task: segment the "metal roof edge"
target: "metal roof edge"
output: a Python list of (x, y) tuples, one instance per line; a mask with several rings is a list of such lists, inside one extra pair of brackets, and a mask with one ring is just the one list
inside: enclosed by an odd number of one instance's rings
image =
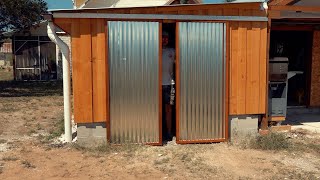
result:
[(245, 4), (258, 3), (262, 3), (266, 1), (264, 0), (256, 0), (253, 2), (234, 2), (212, 3), (194, 4), (177, 4), (173, 5), (155, 6), (147, 6), (129, 7), (111, 7), (95, 8), (91, 8), (73, 9), (56, 9), (48, 10), (48, 12), (52, 12), (53, 13), (59, 11), (73, 11), (90, 10), (100, 10), (117, 9), (122, 9), (139, 8), (144, 8), (161, 7), (171, 7), (188, 6), (198, 6), (215, 5), (219, 5), (236, 4)]

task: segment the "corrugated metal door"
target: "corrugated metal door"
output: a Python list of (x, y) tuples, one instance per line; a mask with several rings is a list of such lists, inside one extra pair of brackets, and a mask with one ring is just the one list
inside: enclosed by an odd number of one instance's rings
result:
[(225, 103), (225, 68), (226, 70), (225, 57), (226, 27), (225, 23), (213, 23), (191, 22), (181, 22), (179, 25), (179, 43), (180, 87), (179, 114), (179, 118), (178, 126), (179, 130), (178, 141), (182, 142), (195, 141), (199, 142), (222, 141), (226, 138)]
[(112, 143), (160, 143), (159, 116), (159, 22), (131, 22), (113, 21), (108, 23), (109, 45), (109, 61), (110, 83), (110, 134)]

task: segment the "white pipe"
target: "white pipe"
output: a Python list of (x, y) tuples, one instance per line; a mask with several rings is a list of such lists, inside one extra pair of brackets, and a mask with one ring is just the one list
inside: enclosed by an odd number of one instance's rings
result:
[(66, 142), (71, 142), (72, 140), (71, 119), (71, 105), (70, 94), (71, 90), (70, 79), (70, 60), (69, 55), (70, 53), (68, 45), (63, 42), (57, 35), (55, 32), (55, 26), (52, 21), (48, 21), (47, 29), (48, 37), (58, 46), (62, 53), (63, 76), (63, 86), (64, 106), (64, 118), (65, 138)]

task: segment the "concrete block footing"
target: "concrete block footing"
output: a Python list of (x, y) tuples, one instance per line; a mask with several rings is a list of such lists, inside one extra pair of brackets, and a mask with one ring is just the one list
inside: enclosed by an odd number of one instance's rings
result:
[(96, 146), (100, 144), (105, 143), (107, 142), (107, 138), (106, 136), (107, 132), (106, 131), (106, 127), (105, 123), (78, 123), (77, 126), (77, 142), (79, 145), (86, 146)]
[(231, 141), (236, 138), (239, 138), (240, 136), (253, 135), (257, 135), (258, 133), (258, 129), (259, 115), (242, 115), (240, 116), (229, 116), (230, 128), (230, 139)]

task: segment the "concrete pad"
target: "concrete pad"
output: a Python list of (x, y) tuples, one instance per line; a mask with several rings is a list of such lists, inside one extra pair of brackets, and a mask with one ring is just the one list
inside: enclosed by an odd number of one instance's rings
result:
[(319, 109), (314, 109), (302, 108), (300, 109), (291, 109), (288, 113), (286, 120), (281, 124), (285, 125), (288, 124), (292, 126), (292, 130), (299, 129), (303, 129), (307, 130), (311, 132), (320, 133), (320, 114)]
[(303, 123), (300, 125), (293, 125), (292, 128), (293, 130), (298, 129), (303, 129), (307, 130), (311, 132), (318, 133), (320, 133), (320, 122), (314, 122), (312, 123)]

